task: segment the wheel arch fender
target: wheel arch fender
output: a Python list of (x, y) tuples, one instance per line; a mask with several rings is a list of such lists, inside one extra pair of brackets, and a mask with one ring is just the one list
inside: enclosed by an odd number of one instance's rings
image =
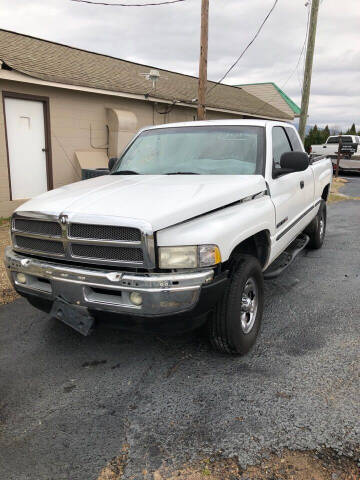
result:
[(327, 201), (330, 193), (330, 183), (328, 183), (324, 188), (322, 192), (321, 198), (326, 201)]
[(240, 254), (245, 254), (253, 256), (258, 259), (260, 264), (263, 269), (268, 262), (270, 256), (271, 246), (271, 240), (270, 231), (267, 229), (263, 229), (249, 236), (233, 246), (227, 262), (231, 263), (236, 256)]

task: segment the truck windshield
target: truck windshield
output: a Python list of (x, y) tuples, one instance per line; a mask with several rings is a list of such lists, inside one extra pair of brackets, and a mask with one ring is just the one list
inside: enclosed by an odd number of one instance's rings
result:
[(125, 174), (156, 175), (177, 174), (232, 175), (239, 175), (262, 174), (265, 152), (265, 135), (263, 126), (236, 126), (173, 127), (154, 129), (142, 132), (134, 141), (115, 165), (112, 174), (118, 175)]

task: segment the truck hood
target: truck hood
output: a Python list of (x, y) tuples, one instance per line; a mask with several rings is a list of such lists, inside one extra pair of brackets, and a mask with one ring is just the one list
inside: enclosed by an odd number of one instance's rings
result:
[(28, 201), (18, 208), (16, 212), (36, 212), (58, 216), (62, 214), (68, 215), (69, 221), (73, 221), (118, 225), (132, 225), (137, 222), (144, 224), (153, 231), (159, 230), (227, 205), (266, 190), (266, 184), (264, 178), (260, 175), (176, 175), (172, 176), (164, 175), (141, 175), (122, 176), (110, 175), (79, 182), (47, 192)]

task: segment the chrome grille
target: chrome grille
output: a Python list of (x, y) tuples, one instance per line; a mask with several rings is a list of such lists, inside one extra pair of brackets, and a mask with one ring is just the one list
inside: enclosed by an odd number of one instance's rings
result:
[(39, 214), (30, 212), (14, 214), (12, 222), (12, 236), (14, 249), (23, 252), (27, 252), (45, 257), (62, 257), (66, 260), (73, 260), (102, 265), (111, 265), (118, 266), (123, 265), (136, 267), (155, 268), (154, 239), (152, 233), (147, 231), (147, 225), (139, 222), (134, 226), (120, 226), (102, 225), (87, 223), (60, 223), (60, 219), (56, 216)]
[(56, 222), (46, 221), (33, 220), (23, 219), (18, 218), (13, 220), (13, 226), (14, 230), (26, 233), (26, 232), (36, 234), (42, 235), (49, 236), (61, 237), (61, 228), (60, 224)]
[(92, 225), (76, 223), (72, 223), (69, 227), (69, 237), (74, 238), (92, 239), (103, 240), (113, 240), (133, 242), (135, 241), (140, 242), (141, 240), (141, 234), (140, 230), (135, 228), (118, 226), (100, 225)]
[(103, 246), (83, 244), (75, 244), (71, 244), (72, 255), (81, 258), (87, 258), (109, 260), (124, 262), (129, 263), (143, 263), (143, 253), (142, 249), (138, 248), (117, 247), (113, 246)]
[(28, 250), (36, 252), (41, 252), (53, 254), (58, 255), (64, 255), (64, 247), (62, 242), (58, 241), (54, 241), (43, 239), (28, 237), (17, 235), (15, 235), (15, 243), (17, 247)]

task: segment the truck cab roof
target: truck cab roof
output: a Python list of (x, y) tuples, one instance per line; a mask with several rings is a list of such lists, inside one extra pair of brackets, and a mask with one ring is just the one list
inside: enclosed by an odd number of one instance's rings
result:
[(268, 125), (282, 125), (287, 127), (291, 126), (295, 128), (293, 124), (289, 122), (269, 120), (263, 119), (228, 119), (224, 120), (215, 120), (197, 121), (181, 122), (164, 124), (144, 127), (140, 131), (155, 129), (160, 129), (184, 127), (190, 127), (213, 126), (243, 126), (241, 125), (250, 126), (260, 126), (264, 127)]

